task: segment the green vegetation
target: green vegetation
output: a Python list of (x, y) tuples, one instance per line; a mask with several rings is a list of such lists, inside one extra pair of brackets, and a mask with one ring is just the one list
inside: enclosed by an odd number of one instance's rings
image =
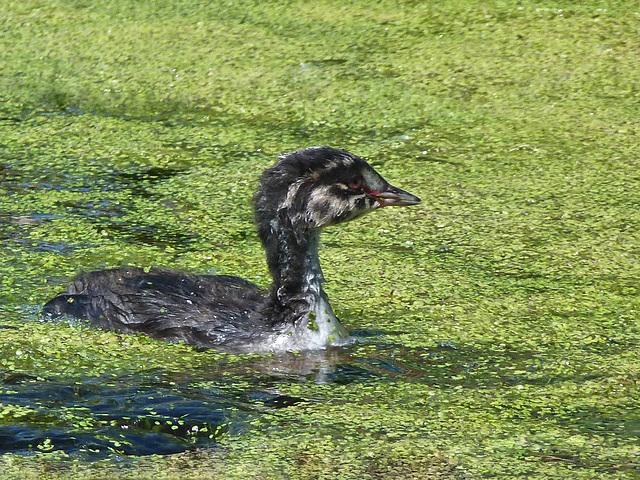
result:
[[(640, 90), (640, 8), (633, 2), (568, 2), (392, 1), (260, 2), (20, 0), (0, 3), (0, 388), (0, 447), (6, 451), (12, 429), (38, 428), (46, 434), (32, 444), (33, 454), (7, 453), (0, 455), (0, 478), (261, 479), (515, 478), (640, 479), (640, 293), (640, 168), (638, 157)], [(386, 210), (326, 232), (322, 252), (328, 292), (337, 313), (364, 342), (326, 355), (235, 356), (36, 319), (39, 307), (79, 271), (127, 264), (237, 274), (265, 285), (270, 282), (252, 222), (250, 198), (260, 171), (279, 153), (321, 143), (345, 148), (365, 157), (391, 182), (423, 198), (420, 207)], [(178, 434), (176, 441), (215, 446), (166, 456), (122, 456), (128, 440), (105, 433), (108, 427), (128, 429), (127, 418), (96, 410), (100, 397), (119, 387), (112, 408), (129, 409), (129, 401), (162, 392), (164, 412), (141, 401), (138, 422), (151, 435)], [(71, 436), (99, 439), (114, 454), (66, 453), (56, 439)], [(174, 396), (224, 414), (215, 422), (170, 410)], [(273, 401), (291, 399), (285, 408), (274, 408)]]

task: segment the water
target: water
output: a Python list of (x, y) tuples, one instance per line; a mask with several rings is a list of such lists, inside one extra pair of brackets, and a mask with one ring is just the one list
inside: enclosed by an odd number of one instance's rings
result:
[[(18, 452), (62, 450), (67, 453), (97, 456), (113, 453), (131, 455), (170, 454), (201, 447), (214, 447), (222, 435), (238, 435), (251, 429), (251, 422), (260, 416), (271, 415), (292, 405), (317, 401), (312, 398), (299, 398), (278, 393), (278, 386), (292, 382), (303, 383), (347, 385), (351, 383), (377, 381), (388, 374), (392, 376), (405, 370), (390, 360), (374, 359), (369, 362), (351, 358), (345, 351), (334, 350), (297, 355), (289, 354), (261, 358), (254, 364), (244, 364), (234, 370), (224, 366), (224, 377), (217, 372), (206, 375), (201, 372), (173, 372), (159, 371), (120, 375), (109, 374), (77, 380), (71, 384), (62, 381), (39, 378), (24, 373), (6, 374), (0, 381), (0, 403), (18, 410), (15, 423), (0, 425), (0, 452)], [(242, 387), (237, 386), (239, 380), (245, 380)], [(248, 376), (247, 368), (255, 373)]]

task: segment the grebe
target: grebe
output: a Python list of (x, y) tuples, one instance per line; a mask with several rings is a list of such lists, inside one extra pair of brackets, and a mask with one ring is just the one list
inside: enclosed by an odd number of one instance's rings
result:
[(269, 290), (263, 291), (259, 286), (237, 277), (222, 275), (196, 275), (160, 269), (121, 268), (80, 274), (63, 293), (50, 300), (43, 308), (43, 314), (51, 318), (63, 315), (88, 320), (93, 326), (125, 333), (144, 333), (154, 338), (204, 347), (235, 351), (268, 352), (322, 349), (332, 345), (347, 345), (350, 341), (349, 334), (336, 317), (322, 286), (324, 280), (318, 257), (319, 234), (323, 227), (350, 220), (382, 207), (415, 205), (421, 202), (419, 198), (389, 184), (364, 160), (346, 151), (327, 147), (311, 147), (280, 156), (277, 162), (262, 174), (259, 188), (254, 196), (255, 218), (273, 282)]

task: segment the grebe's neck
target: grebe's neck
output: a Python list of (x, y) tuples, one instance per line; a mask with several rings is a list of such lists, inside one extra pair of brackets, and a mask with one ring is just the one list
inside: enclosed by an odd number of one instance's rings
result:
[(319, 231), (311, 230), (302, 225), (297, 225), (288, 218), (276, 218), (270, 222), (271, 232), (264, 242), (269, 267), (273, 280), (273, 289), (278, 298), (285, 300), (291, 297), (306, 293), (309, 289), (320, 288), (324, 281), (318, 257)]
[(280, 349), (297, 350), (325, 347), (331, 345), (343, 345), (349, 343), (348, 333), (336, 317), (322, 286), (325, 281), (320, 264), (318, 252), (319, 242), (319, 231), (297, 224), (288, 217), (281, 217), (270, 221), (270, 234), (263, 241), (273, 282), (270, 294), (269, 307), (273, 321), (284, 333), (274, 339), (276, 350), (280, 343), (286, 344)]

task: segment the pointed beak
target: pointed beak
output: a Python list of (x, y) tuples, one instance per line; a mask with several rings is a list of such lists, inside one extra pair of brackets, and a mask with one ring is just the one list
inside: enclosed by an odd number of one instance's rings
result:
[(385, 191), (374, 191), (368, 192), (368, 195), (376, 198), (380, 206), (380, 207), (391, 206), (407, 206), (420, 204), (422, 200), (418, 197), (396, 187), (389, 185)]

